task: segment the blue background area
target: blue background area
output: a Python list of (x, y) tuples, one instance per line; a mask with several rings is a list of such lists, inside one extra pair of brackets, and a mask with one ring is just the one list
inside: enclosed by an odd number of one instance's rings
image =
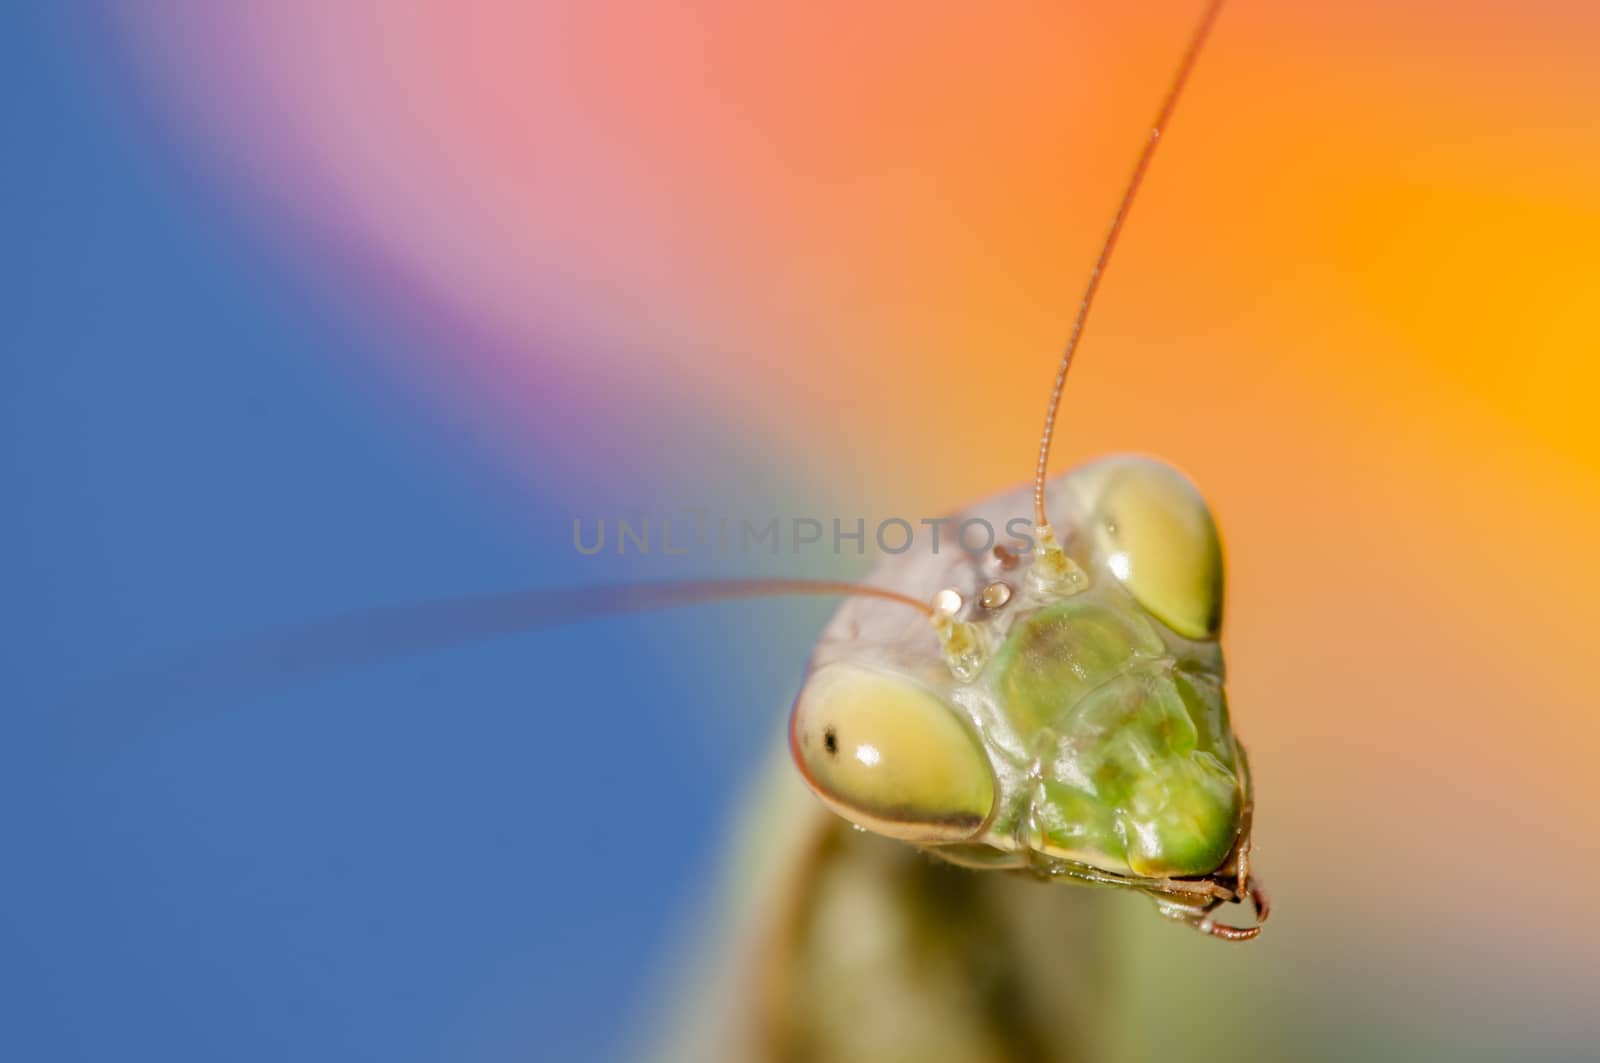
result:
[[(783, 606), (750, 604), (599, 622), (402, 659), (146, 725), (104, 696), (71, 720), (82, 750), (63, 760), (61, 707), (119, 670), (185, 653), (213, 639), (359, 606), (584, 580), (565, 544), (570, 502), (488, 464), (435, 408), (371, 370), (374, 338), (333, 317), (232, 225), (123, 103), (92, 26), (71, 22), (56, 4), (16, 4), (0, 15), (0, 288), (4, 293), (3, 471), (0, 783), (0, 1060), (586, 1058), (621, 1052), (663, 971), (670, 981), (682, 918), (703, 899), (729, 806), (799, 674), (807, 630), (826, 605)], [(776, 657), (720, 651), (763, 629)]]
[[(569, 548), (573, 515), (728, 497), (794, 500), (793, 512), (833, 512), (799, 466), (691, 411), (645, 401), (601, 434), (633, 433), (637, 462), (587, 462), (577, 440), (528, 451), (525, 467), (487, 450), (472, 411), (405, 370), (427, 342), (377, 317), (258, 229), (259, 219), (144, 111), (93, 4), (0, 4), (0, 747), (0, 1060), (495, 1060), (616, 1058), (638, 1041), (641, 1019), (685, 971), (685, 946), (709, 912), (725, 831), (782, 718), (827, 601), (740, 603), (585, 623), (399, 658), (280, 688), (193, 703), (165, 716), (116, 683), (141, 666), (192, 659), (217, 641), (358, 608), (507, 590), (688, 574), (615, 564), (600, 574)], [(1254, 951), (1226, 950), (1153, 919), (1141, 897), (1124, 899), (1128, 1032), (1150, 1058), (1590, 1058), (1595, 1037), (1584, 981), (1548, 964), (1539, 937), (1504, 956), (1456, 931), (1454, 898), (1396, 894), (1385, 867), (1431, 854), (1362, 849), (1364, 893), (1334, 897), (1322, 859), (1374, 828), (1353, 821), (1342, 839), (1301, 835), (1263, 853), (1283, 912)], [(1483, 900), (1489, 922), (1547, 904), (1538, 890)], [(1292, 826), (1294, 801), (1339, 801), (1308, 790), (1271, 798)], [(1301, 711), (1288, 703), (1251, 707), (1254, 718)], [(707, 563), (692, 571), (756, 574), (759, 568)], [(564, 367), (581, 366), (585, 351), (554, 349)], [(1459, 650), (1442, 628), (1440, 661)], [(1437, 905), (1439, 920), (1404, 921)], [(1364, 785), (1365, 761), (1343, 774)]]

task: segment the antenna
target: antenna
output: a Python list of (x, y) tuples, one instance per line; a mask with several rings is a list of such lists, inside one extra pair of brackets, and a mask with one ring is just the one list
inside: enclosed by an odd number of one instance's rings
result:
[(946, 590), (931, 603), (888, 588), (848, 581), (777, 578), (658, 582), (515, 591), (360, 610), (217, 644), (179, 660), (101, 679), (89, 691), (54, 710), (63, 753), (70, 756), (82, 737), (94, 730), (113, 740), (105, 725), (120, 720), (124, 738), (159, 710), (170, 717), (175, 709), (264, 693), (286, 683), (305, 680), (394, 657), (590, 619), (718, 601), (785, 596), (869, 597), (912, 609), (928, 620), (947, 666), (958, 679), (969, 680), (981, 666), (987, 647), (973, 624), (956, 618), (963, 602)]
[(355, 611), (211, 645), (180, 659), (101, 679), (54, 713), (65, 753), (97, 734), (101, 742), (125, 738), (209, 702), (233, 700), (272, 691), (282, 686), (413, 653), (557, 626), (576, 621), (721, 601), (795, 595), (875, 598), (913, 609), (928, 619), (942, 646), (961, 638), (966, 627), (929, 603), (886, 588), (855, 582), (784, 578), (680, 581), (527, 590), (418, 602)]
[(1210, 0), (1191, 38), (1158, 111), (1137, 160), (1098, 256), (1091, 271), (1054, 380), (1040, 441), (1034, 483), (1034, 509), (1042, 553), (1059, 550), (1048, 522), (1045, 504), (1046, 474), (1056, 419), (1066, 378), (1102, 277), (1125, 223), (1133, 201), (1201, 50), (1222, 7), (1222, 0)]
[(403, 654), (541, 629), (583, 620), (718, 601), (795, 595), (872, 597), (915, 609), (931, 621), (939, 617), (932, 604), (886, 588), (853, 582), (803, 579), (725, 579), (525, 590), (363, 609), (213, 645), (189, 658), (133, 676), (119, 676), (114, 701), (157, 701), (236, 696), (289, 679), (303, 679)]

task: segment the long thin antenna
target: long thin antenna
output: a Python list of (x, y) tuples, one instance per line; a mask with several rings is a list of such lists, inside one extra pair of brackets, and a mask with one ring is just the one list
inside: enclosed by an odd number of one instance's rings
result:
[(780, 578), (682, 581), (525, 590), (365, 609), (239, 639), (198, 652), (188, 664), (161, 669), (149, 677), (166, 681), (145, 685), (142, 694), (163, 694), (190, 686), (202, 689), (214, 684), (247, 687), (274, 678), (302, 678), (401, 654), (545, 628), (583, 620), (717, 601), (798, 595), (872, 597), (911, 607), (931, 620), (937, 615), (931, 604), (883, 587), (843, 581)]
[(952, 621), (927, 602), (883, 587), (843, 581), (779, 578), (640, 583), (590, 587), (539, 589), (436, 600), (359, 610), (198, 648), (185, 658), (102, 679), (72, 703), (58, 707), (57, 718), (69, 730), (68, 740), (107, 730), (118, 720), (137, 728), (154, 713), (248, 696), (281, 686), (399, 656), (589, 619), (717, 601), (796, 595), (875, 598), (910, 607), (934, 622), (934, 634), (947, 640)]
[[(1134, 199), (1149, 167), (1159, 141), (1172, 116), (1178, 100), (1222, 6), (1222, 0), (1210, 0), (1191, 38), (1150, 129), (1149, 135), (1140, 153), (1097, 259), (1091, 271), (1054, 380), (1039, 446), (1034, 486), (1035, 522), (1040, 529), (1049, 530), (1045, 502), (1046, 475), (1056, 419), (1065, 382), (1093, 301)], [(1041, 539), (1047, 543), (1053, 539), (1041, 533)]]

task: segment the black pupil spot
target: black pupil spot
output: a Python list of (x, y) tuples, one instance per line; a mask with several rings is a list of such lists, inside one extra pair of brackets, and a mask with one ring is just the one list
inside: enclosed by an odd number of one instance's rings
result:
[(831, 726), (825, 729), (824, 736), (824, 746), (826, 751), (831, 755), (837, 753), (838, 747), (838, 742), (835, 730)]

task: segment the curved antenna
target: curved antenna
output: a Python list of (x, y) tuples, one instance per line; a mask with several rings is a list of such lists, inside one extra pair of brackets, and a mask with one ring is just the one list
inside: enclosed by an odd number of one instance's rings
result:
[(359, 610), (230, 641), (199, 652), (191, 663), (150, 670), (131, 685), (142, 700), (207, 693), (237, 693), (278, 679), (299, 678), (340, 670), (387, 657), (591, 619), (715, 601), (793, 595), (872, 597), (911, 607), (933, 621), (937, 613), (931, 604), (889, 589), (853, 582), (803, 579), (734, 579), (628, 584), (503, 592)]
[(1172, 116), (1178, 100), (1222, 6), (1222, 0), (1210, 0), (1191, 38), (1154, 120), (1148, 137), (1137, 160), (1098, 256), (1091, 271), (1054, 380), (1039, 446), (1034, 484), (1035, 520), (1045, 544), (1052, 542), (1045, 505), (1045, 486), (1048, 462), (1058, 410), (1066, 378), (1102, 277), (1129, 213), (1132, 203), (1149, 167), (1159, 141)]
[[(147, 726), (149, 712), (208, 700), (234, 699), (273, 690), (287, 683), (329, 674), (396, 656), (591, 619), (708, 602), (791, 595), (871, 597), (910, 607), (935, 623), (935, 634), (950, 622), (929, 603), (886, 588), (853, 582), (804, 579), (732, 579), (628, 584), (506, 592), (359, 610), (202, 648), (184, 659), (101, 680), (92, 690), (56, 710), (57, 719), (75, 733), (91, 718), (113, 712), (124, 717), (123, 730)], [(65, 735), (70, 746), (77, 736)]]

